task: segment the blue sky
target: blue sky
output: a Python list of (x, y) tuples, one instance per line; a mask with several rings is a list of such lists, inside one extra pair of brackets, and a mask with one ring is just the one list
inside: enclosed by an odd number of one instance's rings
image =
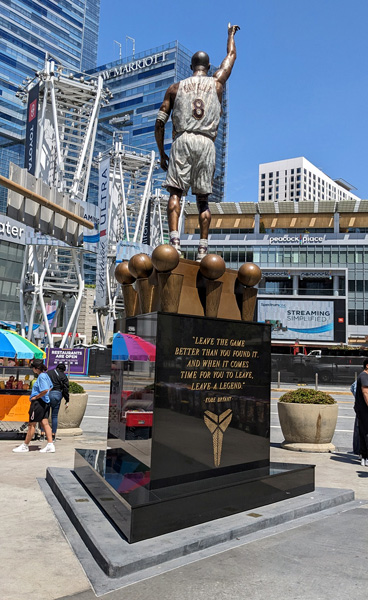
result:
[(234, 0), (227, 5), (225, 1), (200, 2), (191, 0), (161, 3), (138, 0), (134, 3), (123, 0), (101, 0), (101, 14), (98, 65), (118, 59), (119, 51), (113, 40), (121, 41), (124, 57), (127, 35), (136, 39), (136, 53), (176, 39), (191, 51), (206, 50), (213, 64), (220, 64), (226, 53), (227, 23), (238, 24), (242, 28), (236, 35), (238, 57), (229, 81), (230, 105), (227, 186), (227, 201), (257, 201), (259, 163), (304, 156), (332, 178), (343, 178), (356, 187), (358, 196), (368, 199), (368, 121), (367, 117), (368, 77), (368, 0)]

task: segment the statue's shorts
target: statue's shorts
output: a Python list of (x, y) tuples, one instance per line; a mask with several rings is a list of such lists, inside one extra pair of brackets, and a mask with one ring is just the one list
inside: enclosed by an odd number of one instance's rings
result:
[(198, 133), (184, 132), (176, 136), (171, 149), (167, 175), (164, 187), (173, 187), (182, 190), (185, 195), (191, 187), (193, 195), (206, 195), (211, 193), (215, 168), (215, 148), (214, 141), (210, 138)]

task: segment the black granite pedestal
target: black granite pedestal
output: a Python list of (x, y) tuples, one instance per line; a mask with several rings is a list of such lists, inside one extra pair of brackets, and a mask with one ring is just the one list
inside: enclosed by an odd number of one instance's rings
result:
[(164, 313), (150, 313), (128, 320), (126, 330), (156, 345), (156, 362), (135, 362), (131, 371), (123, 361), (113, 361), (112, 367), (108, 438), (107, 451), (76, 450), (75, 473), (89, 492), (131, 543), (309, 492), (314, 490), (314, 467), (270, 465), (270, 326), (262, 324)]

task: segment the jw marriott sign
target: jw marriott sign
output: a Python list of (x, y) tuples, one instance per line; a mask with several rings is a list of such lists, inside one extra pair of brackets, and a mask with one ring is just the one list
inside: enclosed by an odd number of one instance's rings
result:
[(149, 67), (156, 64), (165, 62), (168, 51), (164, 51), (132, 62), (122, 64), (100, 72), (100, 74), (104, 80), (108, 80), (123, 75)]

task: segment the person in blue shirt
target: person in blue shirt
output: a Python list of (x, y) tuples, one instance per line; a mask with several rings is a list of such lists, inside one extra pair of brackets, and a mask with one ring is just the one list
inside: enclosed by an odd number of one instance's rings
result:
[(30, 399), (31, 404), (29, 412), (29, 421), (28, 428), (25, 440), (21, 445), (13, 449), (13, 452), (22, 453), (29, 452), (29, 444), (34, 436), (36, 424), (40, 422), (46, 434), (47, 444), (40, 452), (55, 452), (55, 447), (52, 438), (52, 432), (48, 420), (50, 409), (50, 400), (49, 393), (53, 386), (50, 377), (46, 374), (47, 368), (41, 359), (34, 359), (30, 366), (37, 378), (32, 388)]
[(47, 371), (53, 385), (53, 388), (50, 392), (51, 422), (53, 442), (54, 440), (55, 442), (58, 422), (58, 415), (62, 398), (65, 397), (65, 405), (67, 408), (69, 401), (69, 381), (67, 376), (65, 375), (66, 367), (65, 363), (59, 362), (55, 369)]

